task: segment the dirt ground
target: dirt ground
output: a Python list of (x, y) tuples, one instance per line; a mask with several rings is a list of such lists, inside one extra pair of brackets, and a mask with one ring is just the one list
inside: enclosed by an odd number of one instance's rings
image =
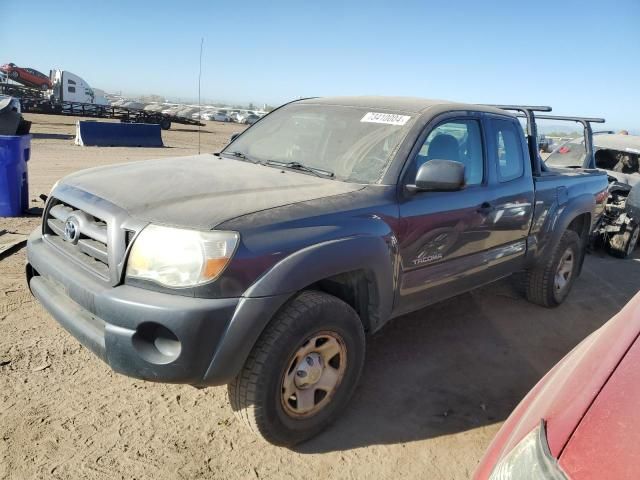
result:
[[(599, 252), (588, 255), (583, 272), (568, 300), (560, 308), (549, 310), (526, 303), (506, 280), (394, 321), (368, 340), (367, 363), (356, 395), (339, 421), (318, 437), (293, 450), (271, 447), (253, 436), (233, 417), (224, 387), (197, 390), (188, 386), (153, 384), (116, 375), (60, 327), (30, 296), (24, 280), (25, 250), (21, 249), (0, 261), (0, 478), (20, 480), (34, 478), (87, 479), (274, 478), (413, 478), (450, 479), (469, 478), (496, 431), (522, 397), (548, 369), (582, 339), (605, 322), (635, 294), (640, 284), (640, 259), (618, 260)], [(34, 136), (29, 167), (34, 213), (44, 205), (37, 195), (47, 194), (55, 181), (65, 174), (91, 166), (164, 156), (177, 156), (197, 153), (197, 130), (179, 125), (163, 133), (166, 149), (74, 147), (74, 118), (29, 114)], [(201, 130), (202, 152), (218, 150), (239, 126), (210, 123)], [(39, 225), (38, 216), (0, 220), (0, 230), (27, 233)]]

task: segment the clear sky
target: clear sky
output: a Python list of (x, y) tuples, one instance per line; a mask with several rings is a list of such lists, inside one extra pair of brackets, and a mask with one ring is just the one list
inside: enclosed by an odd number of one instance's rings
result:
[(188, 1), (0, 0), (0, 62), (12, 62), (46, 72), (54, 67), (72, 71), (86, 79), (92, 86), (108, 90), (196, 99), (200, 37), (204, 37), (202, 97), (233, 102), (278, 104), (301, 96), (368, 94), (417, 96), (483, 103), (552, 104), (555, 113), (605, 116), (612, 128), (640, 129), (640, 0), (541, 0), (335, 1)]

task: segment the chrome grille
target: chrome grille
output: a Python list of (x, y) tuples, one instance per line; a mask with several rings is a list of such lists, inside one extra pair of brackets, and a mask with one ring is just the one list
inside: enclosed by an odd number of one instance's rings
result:
[(110, 279), (108, 236), (108, 227), (106, 221), (65, 203), (58, 199), (53, 198), (45, 216), (44, 225), (44, 234), (49, 241), (79, 262), (105, 279)]

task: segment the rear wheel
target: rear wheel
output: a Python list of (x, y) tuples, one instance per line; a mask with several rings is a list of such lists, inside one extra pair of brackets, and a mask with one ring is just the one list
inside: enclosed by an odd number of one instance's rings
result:
[(526, 296), (529, 301), (547, 307), (554, 307), (560, 305), (565, 299), (570, 291), (579, 270), (583, 255), (583, 246), (580, 238), (574, 230), (565, 231), (549, 257), (527, 273), (526, 282)]
[(14, 80), (16, 80), (20, 77), (18, 72), (14, 70), (9, 73), (9, 77)]
[(640, 224), (634, 222), (627, 224), (623, 232), (614, 235), (609, 238), (607, 242), (607, 249), (611, 255), (621, 258), (627, 258), (632, 255), (637, 245), (640, 234)]
[(171, 121), (170, 120), (166, 118), (162, 118), (159, 123), (160, 125), (162, 130), (166, 130), (170, 129), (171, 125)]
[(239, 375), (228, 386), (229, 400), (236, 416), (254, 432), (272, 444), (288, 446), (294, 445), (317, 434), (338, 417), (354, 391), (364, 363), (365, 343), (363, 325), (354, 310), (336, 297), (316, 291), (304, 291), (286, 305), (271, 322), (258, 340)]

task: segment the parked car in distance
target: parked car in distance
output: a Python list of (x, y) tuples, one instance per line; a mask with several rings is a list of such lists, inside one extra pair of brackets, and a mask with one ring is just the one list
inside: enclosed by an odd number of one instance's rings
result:
[[(606, 210), (596, 230), (605, 246), (612, 255), (623, 258), (629, 258), (637, 246), (640, 235), (640, 136), (605, 133), (593, 135), (593, 147), (596, 167), (605, 171), (609, 178), (608, 198)], [(551, 168), (584, 168), (587, 161), (584, 139), (574, 139), (561, 144), (544, 162)]]
[(240, 115), (241, 115), (238, 111), (232, 110), (230, 111), (228, 111), (227, 114), (232, 122), (240, 123)]
[(26, 271), (31, 291), (59, 322), (118, 373), (146, 380), (206, 386), (227, 384), (230, 404), (242, 423), (271, 443), (291, 446), (315, 435), (339, 416), (355, 390), (365, 360), (365, 335), (379, 331), (389, 320), (518, 272), (524, 272), (527, 300), (551, 308), (564, 302), (580, 272), (592, 226), (602, 213), (608, 177), (601, 171), (542, 171), (534, 135), (526, 138), (516, 115), (500, 108), (427, 99), (392, 97), (336, 97), (299, 100), (280, 107), (235, 137), (219, 154), (130, 163), (77, 172), (58, 181), (44, 209), (42, 225), (28, 238)]
[(243, 116), (241, 123), (246, 124), (252, 125), (260, 119), (261, 117), (255, 114), (250, 114), (244, 117)]
[(213, 112), (208, 120), (218, 121), (221, 122), (230, 122), (231, 120), (227, 114), (219, 111), (217, 112)]
[(562, 479), (579, 480), (614, 479), (618, 480), (637, 479), (640, 471), (640, 416), (637, 411), (640, 400), (640, 292), (616, 315), (603, 326), (584, 340), (546, 374), (521, 402), (505, 422), (491, 444), (475, 473), (475, 480), (493, 479)]
[(8, 76), (12, 80), (21, 83), (26, 86), (38, 88), (44, 90), (48, 90), (52, 88), (51, 82), (48, 76), (32, 68), (25, 68), (19, 67), (13, 63), (9, 63), (0, 66), (0, 70)]

